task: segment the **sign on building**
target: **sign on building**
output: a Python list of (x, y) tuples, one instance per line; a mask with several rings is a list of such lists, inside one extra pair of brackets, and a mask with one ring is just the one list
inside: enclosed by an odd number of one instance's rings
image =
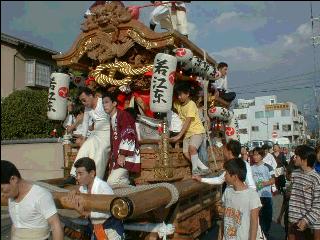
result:
[(289, 109), (289, 104), (287, 103), (280, 103), (278, 104), (269, 104), (265, 105), (265, 111), (280, 110), (284, 110)]

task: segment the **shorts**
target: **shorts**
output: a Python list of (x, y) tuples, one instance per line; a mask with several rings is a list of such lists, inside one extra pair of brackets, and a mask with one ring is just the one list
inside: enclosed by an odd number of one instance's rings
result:
[(188, 153), (189, 144), (190, 145), (191, 145), (195, 147), (197, 148), (195, 149), (199, 149), (199, 148), (203, 141), (205, 137), (205, 136), (204, 132), (203, 134), (196, 134), (191, 136), (187, 138), (184, 138), (183, 143), (183, 153)]

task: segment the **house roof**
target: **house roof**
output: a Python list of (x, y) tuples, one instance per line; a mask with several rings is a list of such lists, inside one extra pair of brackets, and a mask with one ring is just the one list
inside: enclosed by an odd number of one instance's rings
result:
[(35, 48), (39, 50), (44, 51), (52, 55), (59, 54), (59, 52), (46, 48), (30, 42), (14, 37), (4, 33), (1, 33), (1, 41), (18, 46), (20, 44), (29, 46)]

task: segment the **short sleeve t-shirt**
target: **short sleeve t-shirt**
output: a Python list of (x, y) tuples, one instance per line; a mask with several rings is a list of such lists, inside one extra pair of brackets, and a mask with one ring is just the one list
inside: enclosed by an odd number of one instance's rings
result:
[(190, 100), (186, 105), (182, 105), (176, 102), (175, 101), (174, 106), (177, 111), (179, 116), (183, 123), (186, 121), (186, 118), (191, 117), (192, 119), (191, 123), (188, 129), (185, 134), (185, 138), (189, 138), (193, 135), (206, 133), (203, 125), (200, 119), (198, 109), (194, 101)]
[(50, 192), (45, 189), (41, 187), (36, 185), (32, 185), (31, 189), (23, 199), (19, 202), (17, 202), (13, 199), (9, 198), (8, 204), (10, 217), (13, 223), (16, 228), (25, 228), (29, 229), (40, 228), (45, 228), (49, 227), (47, 219), (54, 215), (57, 211), (53, 198)]
[[(114, 194), (112, 188), (104, 181), (97, 177), (95, 177), (93, 185), (91, 190), (91, 194), (101, 194), (112, 195)], [(109, 213), (91, 212), (90, 216), (92, 220), (93, 219), (98, 219), (102, 218), (106, 219), (110, 217), (111, 216)], [(88, 193), (88, 189), (87, 186), (80, 186), (79, 191), (82, 193)]]
[[(255, 180), (256, 185), (258, 182), (265, 181), (269, 181), (274, 174), (274, 170), (273, 169), (269, 164), (263, 163), (259, 165), (255, 165), (251, 166), (252, 171), (254, 180)], [(258, 189), (258, 193), (260, 197), (272, 197), (271, 186), (266, 186), (259, 190)]]
[(241, 191), (236, 191), (231, 187), (227, 187), (222, 197), (223, 206), (225, 207), (224, 218), (224, 240), (236, 240), (249, 239), (250, 221), (250, 216), (251, 210), (258, 208), (262, 206), (260, 200), (258, 193), (253, 189), (249, 188)]

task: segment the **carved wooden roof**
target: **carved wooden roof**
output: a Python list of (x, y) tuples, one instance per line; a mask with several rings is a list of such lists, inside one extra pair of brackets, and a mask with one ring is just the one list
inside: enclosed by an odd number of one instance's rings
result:
[[(203, 59), (203, 50), (198, 47), (187, 38), (176, 31), (172, 31), (160, 33), (154, 32), (139, 21), (131, 18), (129, 11), (119, 1), (113, 1), (103, 5), (99, 5), (91, 9), (92, 15), (86, 16), (84, 22), (81, 27), (82, 31), (74, 42), (70, 50), (62, 54), (52, 56), (57, 62), (57, 66), (68, 66), (74, 69), (89, 71), (90, 67), (105, 63), (111, 63), (117, 60), (127, 61), (129, 58), (134, 66), (139, 67), (144, 64), (149, 64), (153, 61), (155, 54), (165, 49), (172, 49), (183, 46), (192, 50), (193, 54)], [(206, 61), (211, 64), (216, 66), (216, 61), (206, 54)]]

